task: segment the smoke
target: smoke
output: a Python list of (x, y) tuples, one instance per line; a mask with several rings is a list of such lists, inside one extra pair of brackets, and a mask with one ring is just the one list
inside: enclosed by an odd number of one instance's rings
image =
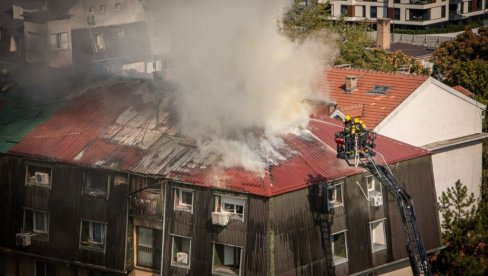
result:
[(224, 167), (238, 166), (253, 171), (258, 171), (276, 161), (287, 157), (282, 154), (284, 143), (278, 137), (307, 124), (311, 108), (304, 99), (317, 98), (313, 91), (324, 68), (335, 56), (335, 49), (332, 43), (326, 45), (323, 40), (310, 38), (302, 43), (292, 42), (279, 33), (278, 24), (280, 13), (290, 1), (230, 0), (189, 0), (185, 1), (169, 0), (162, 14), (165, 26), (171, 33), (173, 66), (168, 73), (177, 86), (176, 102), (180, 120), (182, 133), (196, 140), (203, 154), (211, 152), (223, 155), (221, 161)]

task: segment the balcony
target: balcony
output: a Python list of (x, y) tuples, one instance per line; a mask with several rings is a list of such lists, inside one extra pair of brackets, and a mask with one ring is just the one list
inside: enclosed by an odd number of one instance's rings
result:
[(436, 3), (436, 0), (410, 0), (409, 2), (410, 4), (419, 5), (425, 5), (429, 4)]
[(155, 220), (162, 220), (162, 205), (161, 194), (158, 192), (154, 192), (144, 191), (130, 198), (130, 203), (129, 210), (131, 216)]
[(141, 245), (137, 245), (137, 266), (155, 269), (159, 270), (161, 265), (161, 250)]

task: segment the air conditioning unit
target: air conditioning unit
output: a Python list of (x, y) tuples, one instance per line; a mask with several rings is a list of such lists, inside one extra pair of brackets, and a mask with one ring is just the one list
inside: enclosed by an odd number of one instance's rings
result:
[(371, 200), (371, 202), (372, 206), (377, 207), (382, 206), (383, 204), (383, 197), (381, 196), (373, 196)]
[(212, 224), (217, 225), (226, 226), (229, 222), (229, 214), (224, 212), (212, 212)]
[(176, 262), (179, 263), (184, 264), (188, 264), (188, 254), (184, 252), (178, 252), (176, 255)]
[(35, 173), (35, 183), (38, 184), (45, 185), (49, 185), (49, 175), (48, 173), (36, 172)]
[(26, 247), (30, 245), (31, 243), (31, 234), (29, 233), (17, 233), (16, 236), (16, 245), (19, 246)]

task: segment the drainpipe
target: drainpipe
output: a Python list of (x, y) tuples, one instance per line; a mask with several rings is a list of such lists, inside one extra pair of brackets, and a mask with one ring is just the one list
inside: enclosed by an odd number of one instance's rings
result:
[(163, 215), (162, 230), (162, 234), (161, 257), (160, 272), (160, 276), (163, 276), (164, 258), (164, 250), (165, 236), (165, 232), (166, 212), (166, 207), (167, 203), (166, 196), (167, 189), (166, 191), (167, 185), (167, 181), (165, 181), (163, 182), (164, 188), (164, 193), (162, 196), (164, 200), (163, 207)]

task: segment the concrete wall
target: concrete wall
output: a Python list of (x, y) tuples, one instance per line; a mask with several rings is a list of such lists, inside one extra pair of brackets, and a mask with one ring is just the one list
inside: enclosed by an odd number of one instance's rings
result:
[(45, 24), (40, 24), (29, 22), (25, 22), (24, 25), (25, 49), (25, 58), (27, 63), (32, 63), (41, 62), (45, 61), (47, 52), (47, 28)]
[(52, 34), (61, 33), (67, 33), (67, 48), (63, 48), (59, 49), (52, 47), (50, 43), (48, 43), (50, 51), (49, 52), (49, 56), (48, 65), (53, 67), (57, 67), (57, 68), (71, 65), (73, 62), (72, 49), (71, 28), (70, 19), (62, 20), (51, 21), (47, 23), (48, 37), (48, 42), (50, 42), (51, 36)]
[(432, 143), (460, 137), (476, 133), (481, 133), (482, 122), (482, 109), (470, 103), (468, 98), (459, 93), (452, 93), (448, 92), (440, 85), (435, 80), (426, 85), (422, 85), (393, 112), (378, 125), (375, 129), (380, 134), (417, 146), (421, 146)]
[(442, 192), (446, 192), (448, 187), (453, 187), (458, 178), (468, 189), (468, 193), (473, 193), (477, 199), (480, 197), (480, 192), (482, 173), (482, 143), (480, 142), (473, 145), (469, 145), (461, 148), (457, 148), (433, 154), (432, 158), (436, 192), (439, 197)]

